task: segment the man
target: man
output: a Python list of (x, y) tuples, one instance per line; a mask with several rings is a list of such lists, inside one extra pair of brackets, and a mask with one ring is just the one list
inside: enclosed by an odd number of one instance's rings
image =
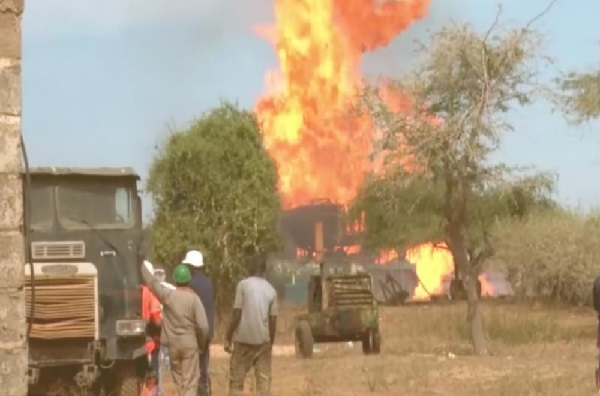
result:
[(192, 276), (190, 283), (190, 287), (199, 297), (204, 307), (206, 314), (209, 327), (209, 331), (207, 341), (203, 348), (203, 352), (200, 358), (200, 381), (199, 396), (211, 396), (211, 387), (210, 378), (208, 370), (210, 355), (210, 345), (214, 332), (214, 295), (213, 286), (211, 280), (204, 274), (202, 270), (204, 266), (203, 256), (201, 252), (197, 250), (189, 250), (182, 262), (189, 266)]
[(178, 264), (173, 271), (173, 279), (177, 289), (173, 290), (165, 285), (154, 275), (154, 268), (150, 262), (144, 260), (141, 270), (143, 279), (150, 289), (158, 298), (163, 305), (162, 332), (161, 336), (163, 345), (168, 348), (171, 365), (171, 371), (173, 379), (178, 389), (179, 396), (197, 396), (200, 375), (199, 368), (199, 361), (200, 347), (205, 344), (208, 333), (208, 325), (204, 308), (200, 300), (189, 286), (191, 274), (186, 264)]
[(271, 355), (275, 337), (277, 310), (277, 292), (265, 278), (266, 272), (266, 258), (261, 255), (255, 255), (250, 262), (250, 266), (253, 270), (253, 275), (239, 282), (237, 286), (231, 321), (227, 331), (224, 348), (226, 352), (232, 353), (230, 364), (230, 396), (242, 396), (245, 378), (251, 367), (255, 370), (257, 396), (270, 396), (271, 376)]

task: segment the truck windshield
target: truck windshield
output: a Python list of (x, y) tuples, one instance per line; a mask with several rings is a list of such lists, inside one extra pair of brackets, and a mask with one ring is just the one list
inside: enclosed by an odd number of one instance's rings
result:
[(58, 215), (61, 225), (68, 229), (79, 229), (92, 227), (105, 229), (116, 228), (132, 228), (135, 223), (135, 216), (133, 204), (134, 199), (133, 192), (130, 188), (122, 186), (113, 186), (100, 183), (81, 183), (57, 187), (57, 203)]
[(52, 228), (54, 208), (52, 189), (50, 186), (37, 185), (33, 184), (30, 190), (29, 196), (31, 208), (31, 214), (30, 225), (32, 229), (39, 230), (46, 230)]

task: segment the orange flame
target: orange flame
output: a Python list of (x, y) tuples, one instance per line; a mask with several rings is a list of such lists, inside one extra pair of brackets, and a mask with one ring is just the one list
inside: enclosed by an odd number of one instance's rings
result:
[(429, 299), (430, 295), (443, 294), (443, 280), (454, 272), (454, 266), (452, 254), (444, 244), (425, 243), (412, 247), (406, 252), (406, 259), (415, 265), (417, 275), (420, 281), (415, 291), (413, 298), (417, 300)]
[(266, 147), (278, 166), (280, 191), (285, 208), (295, 207), (317, 197), (326, 197), (340, 204), (347, 204), (353, 199), (366, 173), (372, 166), (369, 159), (374, 133), (370, 119), (364, 115), (352, 114), (353, 102), (362, 88), (360, 62), (364, 52), (386, 45), (413, 22), (424, 17), (428, 10), (430, 0), (400, 0), (394, 1), (356, 0), (275, 0), (275, 27), (260, 28), (259, 32), (274, 43), (280, 63), (280, 72), (267, 75), (268, 95), (261, 98), (256, 105), (256, 112)]
[[(281, 69), (266, 76), (267, 94), (258, 100), (255, 108), (266, 148), (277, 164), (279, 175), (279, 188), (285, 208), (292, 208), (316, 198), (326, 197), (339, 204), (346, 205), (354, 198), (366, 172), (375, 168), (369, 157), (376, 134), (370, 118), (352, 112), (355, 99), (362, 89), (360, 63), (364, 53), (386, 45), (414, 22), (425, 17), (431, 0), (275, 0), (275, 26), (257, 28), (259, 33), (274, 44)], [(452, 256), (446, 248), (429, 243), (411, 247), (406, 256), (415, 266), (421, 282), (416, 291), (415, 298), (428, 298), (429, 294), (442, 293), (443, 279), (453, 271)], [(410, 101), (392, 90), (383, 89), (382, 97), (394, 112), (410, 107)], [(397, 258), (396, 251), (382, 252), (376, 263), (383, 264)], [(364, 229), (364, 218), (359, 224), (349, 226), (348, 233)], [(348, 254), (359, 252), (360, 247), (355, 246), (345, 249)], [(415, 169), (408, 161), (405, 166)]]

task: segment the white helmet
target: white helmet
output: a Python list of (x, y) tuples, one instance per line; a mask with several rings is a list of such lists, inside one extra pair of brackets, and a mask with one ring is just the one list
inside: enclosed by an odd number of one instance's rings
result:
[(191, 266), (199, 268), (203, 266), (203, 256), (201, 252), (196, 250), (190, 250), (192, 251), (188, 251), (182, 263), (191, 265)]

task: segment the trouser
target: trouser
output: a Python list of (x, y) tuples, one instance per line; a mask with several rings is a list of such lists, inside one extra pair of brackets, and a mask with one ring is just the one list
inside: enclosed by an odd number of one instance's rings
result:
[(179, 348), (169, 344), (169, 354), (171, 366), (171, 373), (174, 381), (178, 389), (179, 396), (197, 396), (200, 375), (199, 362), (199, 350), (195, 348)]
[(251, 368), (254, 368), (256, 384), (256, 396), (270, 396), (271, 376), (271, 364), (272, 346), (270, 342), (264, 344), (254, 345), (235, 342), (233, 346), (233, 350), (230, 362), (230, 377), (229, 396), (243, 396), (243, 389), (246, 376)]
[(203, 354), (200, 357), (200, 375), (199, 396), (211, 396), (211, 385), (209, 373), (208, 369), (210, 357), (210, 342), (208, 342)]

